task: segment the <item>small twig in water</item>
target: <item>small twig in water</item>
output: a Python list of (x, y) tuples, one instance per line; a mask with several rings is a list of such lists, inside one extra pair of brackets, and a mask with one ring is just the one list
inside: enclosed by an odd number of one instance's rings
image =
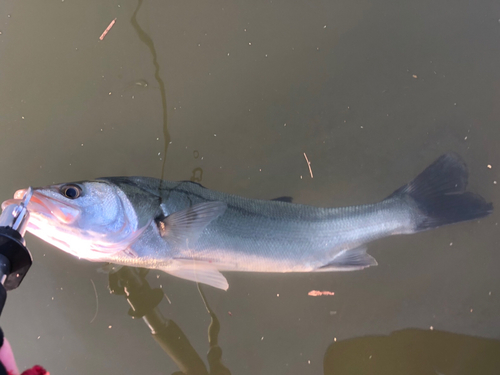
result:
[(98, 38), (102, 41), (107, 34), (113, 26), (115, 24), (116, 20), (116, 17), (115, 19), (111, 21), (111, 22), (101, 35), (101, 36)]
[(94, 323), (93, 322), (96, 318), (98, 313), (98, 309), (99, 305), (98, 296), (95, 284), (93, 280), (91, 278), (90, 280), (93, 286), (95, 294), (96, 302), (96, 309), (95, 314), (90, 323)]
[(304, 156), (306, 161), (308, 165), (309, 170), (311, 178), (313, 178), (313, 173), (311, 167), (311, 163), (308, 159), (306, 154), (304, 151)]

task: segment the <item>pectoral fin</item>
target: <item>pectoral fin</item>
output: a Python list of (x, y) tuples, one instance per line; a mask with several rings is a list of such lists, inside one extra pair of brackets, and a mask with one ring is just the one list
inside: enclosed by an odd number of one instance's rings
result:
[(174, 276), (184, 279), (206, 284), (223, 290), (228, 290), (229, 285), (225, 277), (212, 265), (206, 262), (186, 259), (187, 260), (175, 260), (167, 267), (160, 267), (161, 270)]
[(225, 212), (227, 205), (222, 202), (217, 201), (213, 202), (207, 202), (196, 204), (184, 210), (176, 212), (157, 222), (158, 228), (162, 237), (166, 240), (174, 245), (188, 247), (194, 245), (205, 228), (214, 220), (220, 216)]
[(366, 253), (366, 246), (361, 246), (354, 249), (346, 250), (342, 251), (334, 257), (332, 261), (325, 265), (315, 270), (316, 272), (327, 271), (351, 271), (358, 270), (372, 266), (378, 265), (377, 261), (373, 257)]

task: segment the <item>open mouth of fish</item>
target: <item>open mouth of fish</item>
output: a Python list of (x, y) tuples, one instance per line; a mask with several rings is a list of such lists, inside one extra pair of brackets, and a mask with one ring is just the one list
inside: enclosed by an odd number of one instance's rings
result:
[[(31, 214), (41, 214), (45, 216), (52, 216), (56, 218), (62, 223), (69, 224), (76, 220), (76, 219), (80, 213), (80, 209), (75, 205), (59, 200), (44, 194), (40, 191), (34, 190), (31, 198), (27, 206), (28, 210)], [(3, 202), (1, 206), (2, 209), (12, 204), (20, 204), (26, 194), (28, 189), (20, 189), (15, 192), (13, 199), (9, 199)]]

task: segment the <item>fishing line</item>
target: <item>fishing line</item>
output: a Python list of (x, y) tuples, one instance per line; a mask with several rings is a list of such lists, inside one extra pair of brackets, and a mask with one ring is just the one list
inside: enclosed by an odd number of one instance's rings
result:
[(98, 312), (99, 305), (98, 296), (95, 284), (93, 280), (91, 278), (90, 280), (91, 282), (95, 293), (96, 303), (96, 307), (95, 314), (91, 321), (89, 322), (92, 323), (96, 319)]

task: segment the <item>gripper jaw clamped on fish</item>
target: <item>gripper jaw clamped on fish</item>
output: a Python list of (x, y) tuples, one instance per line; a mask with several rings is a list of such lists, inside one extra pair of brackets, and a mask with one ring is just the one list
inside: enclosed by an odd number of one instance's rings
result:
[[(111, 177), (34, 189), (28, 208), (31, 214), (28, 231), (59, 248), (84, 259), (162, 270), (177, 277), (207, 284), (224, 290), (228, 288), (227, 280), (219, 271), (274, 272), (315, 272), (359, 270), (377, 264), (376, 260), (366, 253), (366, 244), (377, 239), (398, 234), (409, 234), (446, 225), (485, 217), (493, 211), (493, 206), (478, 195), (466, 191), (468, 172), (464, 161), (453, 152), (441, 156), (413, 180), (378, 203), (340, 208), (315, 207), (292, 203), (286, 200), (255, 200), (210, 190), (196, 183), (163, 181), (145, 177)], [(14, 197), (21, 195), (26, 191), (20, 190)]]
[(32, 189), (28, 188), (23, 196), (19, 199), (7, 205), (2, 205), (3, 211), (0, 217), (0, 313), (2, 312), (7, 296), (6, 292), (14, 289), (18, 287), (26, 275), (32, 263), (32, 258), (24, 240), (24, 236), (30, 216), (27, 207), (32, 196)]

